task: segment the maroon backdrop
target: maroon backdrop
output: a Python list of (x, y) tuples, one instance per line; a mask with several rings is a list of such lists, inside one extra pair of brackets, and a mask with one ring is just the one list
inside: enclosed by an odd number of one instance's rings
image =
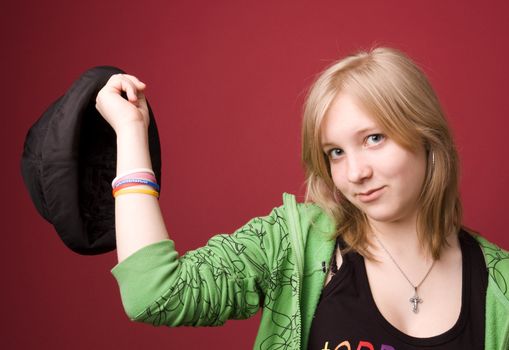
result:
[(505, 218), (509, 196), (507, 150), (509, 58), (509, 5), (504, 1), (287, 1), (98, 1), (33, 1), (19, 0), (2, 5), (0, 13), (2, 100), (1, 154), (2, 164), (2, 285), (0, 289), (3, 311), (0, 346), (5, 349), (106, 349), (171, 348), (244, 349), (252, 347), (259, 317), (245, 321), (230, 321), (222, 328), (158, 328), (129, 322), (123, 311), (116, 283), (109, 271), (117, 261), (115, 253), (94, 257), (79, 256), (67, 250), (49, 225), (37, 214), (22, 183), (18, 165), (26, 132), (46, 107), (61, 94), (82, 71), (94, 65), (113, 64), (142, 78), (148, 85), (147, 93), (158, 120), (163, 154), (163, 193), (160, 201), (170, 233), (180, 252), (202, 245), (213, 233), (230, 232), (253, 216), (267, 214), (272, 207), (280, 205), (282, 191), (303, 195), (303, 172), (300, 165), (300, 119), (304, 95), (316, 74), (332, 61), (355, 50), (381, 44), (401, 48), (425, 69), (438, 93), (452, 124), (462, 161), (462, 193), (465, 210), (465, 223), (504, 247), (509, 247)]

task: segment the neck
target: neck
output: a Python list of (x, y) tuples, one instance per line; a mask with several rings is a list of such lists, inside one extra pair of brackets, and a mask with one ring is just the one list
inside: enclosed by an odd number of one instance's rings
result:
[(427, 248), (422, 245), (417, 234), (417, 220), (415, 216), (408, 220), (392, 222), (381, 222), (370, 220), (370, 224), (371, 230), (368, 234), (369, 242), (374, 254), (377, 256), (384, 255), (373, 236), (376, 235), (391, 253), (396, 256), (413, 258), (418, 257), (426, 260), (430, 258), (430, 255)]

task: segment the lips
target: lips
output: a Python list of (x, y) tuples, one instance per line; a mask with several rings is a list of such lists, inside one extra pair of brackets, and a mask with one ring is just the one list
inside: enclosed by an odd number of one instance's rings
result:
[(377, 199), (383, 194), (385, 187), (386, 186), (384, 186), (377, 188), (368, 190), (368, 191), (363, 192), (355, 194), (361, 202), (366, 203), (371, 202)]

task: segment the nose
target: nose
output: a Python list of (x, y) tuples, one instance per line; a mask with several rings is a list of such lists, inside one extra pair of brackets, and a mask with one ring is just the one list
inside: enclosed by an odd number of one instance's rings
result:
[(349, 182), (354, 183), (361, 183), (365, 180), (371, 177), (373, 173), (373, 170), (367, 159), (366, 159), (360, 155), (354, 155), (350, 154), (347, 158), (347, 178)]

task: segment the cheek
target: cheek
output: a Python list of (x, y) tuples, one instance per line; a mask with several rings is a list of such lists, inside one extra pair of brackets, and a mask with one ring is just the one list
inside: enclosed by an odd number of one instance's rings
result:
[(425, 163), (425, 159), (423, 154), (415, 154), (407, 152), (403, 152), (399, 157), (394, 158), (400, 160), (391, 168), (386, 169), (386, 177), (399, 178), (399, 185), (403, 188), (412, 192), (420, 192), (423, 184), (425, 173), (426, 164)]
[(333, 166), (331, 167), (331, 171), (332, 179), (336, 188), (342, 193), (347, 196), (348, 190), (347, 192), (348, 184), (348, 183), (346, 175), (342, 169), (338, 166)]

